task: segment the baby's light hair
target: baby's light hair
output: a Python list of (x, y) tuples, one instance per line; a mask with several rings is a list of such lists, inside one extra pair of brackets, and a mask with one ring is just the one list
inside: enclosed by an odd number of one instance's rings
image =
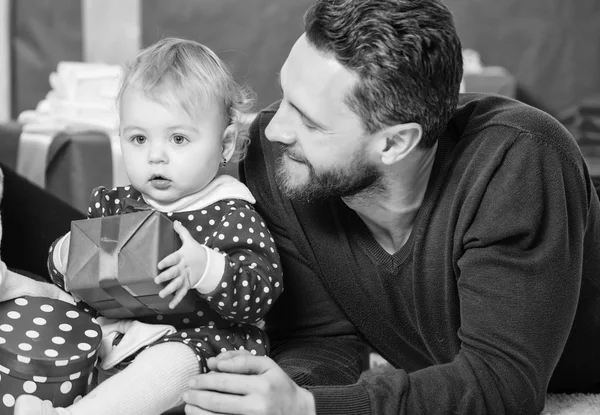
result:
[(254, 105), (254, 94), (249, 87), (237, 83), (224, 62), (209, 48), (195, 41), (175, 38), (164, 38), (140, 52), (135, 59), (126, 69), (117, 100), (118, 106), (125, 92), (132, 89), (142, 92), (150, 98), (164, 105), (179, 105), (192, 117), (196, 117), (207, 106), (214, 102), (221, 103), (228, 126), (234, 126), (230, 130), (236, 137), (236, 147), (231, 161), (238, 161), (244, 158), (249, 140), (248, 134), (240, 134), (240, 127), (243, 121), (243, 117)]

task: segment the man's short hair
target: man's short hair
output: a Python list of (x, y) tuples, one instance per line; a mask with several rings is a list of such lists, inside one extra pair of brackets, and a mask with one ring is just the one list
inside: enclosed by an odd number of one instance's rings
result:
[(320, 0), (305, 13), (304, 21), (307, 40), (318, 50), (331, 54), (345, 67), (358, 75), (359, 80), (346, 99), (348, 106), (361, 117), (366, 131), (371, 134), (384, 127), (401, 123), (416, 122), (422, 126), (424, 135), (418, 147), (424, 148), (431, 147), (445, 128), (457, 105), (462, 72), (462, 50), (451, 12), (439, 0)]

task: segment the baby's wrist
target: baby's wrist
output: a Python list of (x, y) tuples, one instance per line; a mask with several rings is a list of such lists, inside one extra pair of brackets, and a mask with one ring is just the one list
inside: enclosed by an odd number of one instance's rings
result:
[(209, 262), (210, 260), (208, 250), (209, 252), (209, 248), (202, 244), (198, 244), (199, 249), (197, 255), (198, 260), (197, 261), (196, 266), (193, 271), (190, 275), (190, 288), (196, 289), (200, 286), (206, 274), (209, 267)]
[(201, 294), (208, 294), (215, 290), (221, 282), (225, 269), (225, 255), (222, 253), (202, 245), (206, 252), (205, 263), (205, 268), (201, 276), (196, 284), (191, 287), (194, 288)]

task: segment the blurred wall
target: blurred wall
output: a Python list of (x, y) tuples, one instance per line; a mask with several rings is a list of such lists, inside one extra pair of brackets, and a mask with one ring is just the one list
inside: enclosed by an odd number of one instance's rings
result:
[(503, 66), (516, 76), (518, 84), (518, 98), (545, 110), (556, 116), (588, 97), (600, 94), (600, 0), (444, 0), (455, 16), (458, 31), (464, 47), (476, 49), (486, 64)]
[(10, 119), (11, 111), (11, 95), (10, 40), (10, 0), (0, 0), (0, 122), (5, 122)]
[[(561, 112), (588, 97), (600, 93), (600, 0), (443, 0), (454, 13), (463, 46), (479, 50), (485, 64), (503, 66), (516, 76), (519, 87), (518, 98), (558, 116)], [(296, 38), (302, 33), (302, 15), (312, 0), (140, 0), (141, 46), (147, 46), (165, 36), (178, 36), (194, 39), (206, 44), (232, 65), (235, 74), (254, 88), (258, 95), (257, 110), (279, 98), (276, 75)], [(22, 110), (34, 108), (49, 90), (48, 76), (60, 60), (82, 60), (84, 56), (82, 32), (82, 0), (13, 0), (12, 40), (12, 116), (16, 117)], [(127, 30), (127, 23), (110, 20), (102, 27), (107, 35), (114, 35), (114, 30)]]
[(49, 74), (56, 69), (58, 62), (68, 60), (82, 61), (82, 51), (81, 0), (16, 0), (12, 2), (13, 12), (11, 47), (12, 57), (12, 115), (15, 119), (24, 109), (33, 109), (40, 100), (44, 98), (50, 89), (49, 80)]
[(122, 65), (135, 56), (140, 48), (141, 29), (140, 20), (140, 0), (82, 0), (82, 20), (83, 60), (89, 62)]
[(280, 94), (276, 76), (295, 41), (303, 32), (302, 15), (314, 0), (170, 0), (142, 0), (142, 46), (148, 46), (163, 37), (176, 36), (196, 40), (207, 45), (230, 64), (235, 74), (244, 82), (249, 84), (257, 93), (256, 111), (279, 99)]

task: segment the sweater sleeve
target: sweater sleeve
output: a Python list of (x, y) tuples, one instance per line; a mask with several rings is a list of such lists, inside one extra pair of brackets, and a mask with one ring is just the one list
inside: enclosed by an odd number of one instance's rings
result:
[[(435, 365), (410, 373), (398, 369), (383, 374), (365, 372), (355, 387), (319, 387), (312, 389), (319, 414), (404, 414), (419, 413), (436, 414), (449, 413), (472, 414), (539, 414), (544, 406), (547, 386), (568, 338), (577, 307), (583, 257), (583, 245), (591, 187), (587, 186), (582, 167), (562, 150), (529, 135), (523, 135), (510, 149), (482, 192), (461, 240), (455, 242), (458, 246), (454, 260), (458, 270), (458, 288), (461, 328), (457, 334), (461, 342), (460, 351), (451, 362)], [(357, 387), (364, 388), (369, 397), (369, 410), (355, 409), (344, 403), (361, 394)]]

